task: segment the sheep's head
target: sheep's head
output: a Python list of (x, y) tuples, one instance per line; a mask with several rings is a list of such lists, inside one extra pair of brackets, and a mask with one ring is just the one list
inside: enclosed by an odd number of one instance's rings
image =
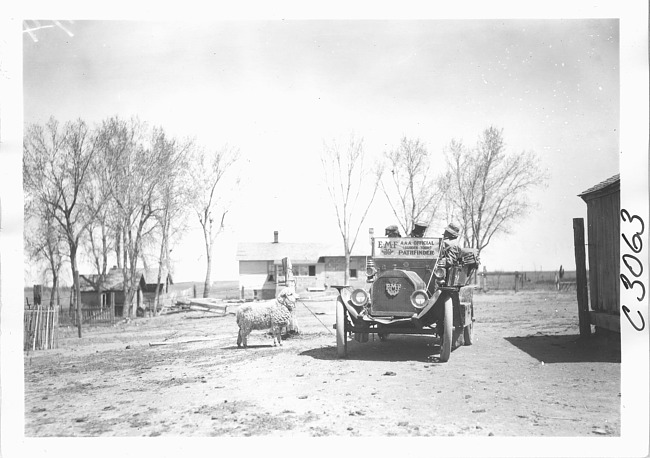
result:
[(285, 306), (287, 309), (292, 310), (295, 308), (296, 301), (298, 297), (295, 292), (294, 288), (285, 288), (281, 290), (277, 297), (278, 302)]

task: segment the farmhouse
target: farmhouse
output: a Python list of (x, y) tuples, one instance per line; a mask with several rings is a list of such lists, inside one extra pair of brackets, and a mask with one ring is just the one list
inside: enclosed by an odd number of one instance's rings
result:
[(588, 264), (589, 268), (589, 322), (599, 328), (608, 329), (612, 331), (620, 332), (620, 293), (619, 279), (620, 263), (619, 259), (620, 249), (619, 243), (620, 223), (620, 178), (618, 174), (578, 194), (587, 203)]
[[(102, 286), (102, 291), (100, 295), (97, 290), (98, 278), (98, 274), (80, 275), (81, 303), (86, 308), (105, 308), (111, 305), (111, 296), (112, 294), (115, 307), (115, 316), (122, 316), (124, 304), (123, 277), (122, 269), (117, 267), (113, 267), (108, 272)], [(144, 308), (145, 306), (152, 305), (155, 299), (156, 288), (158, 280), (158, 269), (138, 269), (138, 284), (136, 296), (137, 304), (138, 308)], [(168, 292), (170, 285), (173, 285), (172, 275), (163, 269), (161, 276), (160, 294), (164, 294)]]
[(88, 308), (107, 308), (111, 303), (110, 295), (113, 295), (113, 299), (116, 311), (116, 316), (121, 316), (124, 303), (123, 278), (123, 274), (121, 269), (114, 267), (110, 269), (102, 283), (102, 294), (98, 293), (97, 288), (99, 275), (95, 274), (80, 274), (80, 289), (82, 306)]
[[(237, 258), (239, 266), (239, 282), (245, 297), (254, 297), (260, 299), (274, 298), (277, 290), (282, 288), (285, 277), (282, 260), (287, 257), (291, 261), (297, 292), (312, 291), (322, 291), (333, 285), (344, 284), (345, 260), (342, 243), (335, 244), (317, 243), (300, 243), (280, 242), (277, 231), (275, 231), (273, 242), (248, 242), (238, 243)], [(360, 238), (355, 245), (350, 259), (349, 284), (355, 286), (365, 285), (366, 258), (372, 254), (370, 244)]]

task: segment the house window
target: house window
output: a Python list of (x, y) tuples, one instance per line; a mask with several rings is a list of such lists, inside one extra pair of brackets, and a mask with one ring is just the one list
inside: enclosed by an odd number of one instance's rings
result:
[(293, 272), (295, 276), (302, 276), (304, 277), (308, 276), (312, 277), (316, 276), (316, 266), (314, 265), (293, 265)]
[[(275, 281), (276, 266), (272, 263), (268, 263), (268, 281), (272, 282)], [(278, 275), (281, 275), (282, 267), (283, 266), (278, 266)]]
[(356, 279), (357, 277), (357, 269), (351, 269), (350, 268), (349, 273), (350, 278)]

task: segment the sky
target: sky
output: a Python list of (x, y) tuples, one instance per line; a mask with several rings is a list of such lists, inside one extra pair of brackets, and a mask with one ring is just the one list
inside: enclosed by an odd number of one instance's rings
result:
[[(535, 152), (550, 177), (546, 185), (528, 194), (535, 206), (528, 215), (512, 224), (510, 233), (496, 236), (482, 254), (482, 264), (489, 270), (570, 270), (575, 269), (572, 218), (586, 216), (586, 204), (576, 195), (619, 172), (620, 140), (619, 19), (480, 19), (476, 20), (341, 20), (187, 21), (61, 21), (62, 27), (43, 28), (23, 36), (23, 82), (24, 124), (43, 123), (51, 116), (63, 121), (81, 118), (93, 125), (114, 114), (124, 118), (135, 116), (180, 138), (191, 137), (210, 151), (226, 144), (240, 149), (243, 170), (241, 187), (227, 221), (227, 228), (217, 241), (213, 280), (237, 279), (235, 252), (238, 241), (271, 241), (276, 229), (283, 242), (341, 242), (332, 203), (323, 182), (320, 158), (324, 142), (353, 135), (363, 138), (367, 157), (378, 158), (405, 137), (421, 139), (442, 169), (444, 148), (455, 138), (473, 146), (484, 129), (493, 125), (503, 130), (507, 153)], [(176, 281), (202, 280), (205, 270), (202, 236), (197, 221), (172, 251)], [(395, 222), (383, 196), (378, 194), (357, 243), (367, 243), (368, 227), (378, 232)], [(29, 20), (24, 27), (37, 26)]]

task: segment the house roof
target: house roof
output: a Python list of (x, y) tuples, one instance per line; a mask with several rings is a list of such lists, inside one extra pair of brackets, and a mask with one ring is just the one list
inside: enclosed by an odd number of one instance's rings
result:
[[(103, 286), (103, 290), (114, 291), (123, 291), (123, 275), (121, 269), (115, 267), (110, 269), (106, 276)], [(80, 273), (80, 291), (84, 292), (95, 291), (95, 285), (98, 279), (99, 275), (95, 274), (84, 275)]]
[[(319, 243), (292, 243), (280, 242), (276, 243), (268, 242), (242, 242), (238, 244), (237, 253), (237, 259), (240, 261), (278, 261), (288, 256), (293, 264), (301, 264), (305, 263), (314, 264), (318, 262), (320, 258), (327, 256), (344, 256), (342, 243), (337, 244)], [(352, 252), (352, 256), (369, 256), (371, 253), (371, 247), (366, 243), (361, 243), (357, 242)]]
[[(103, 290), (108, 291), (123, 291), (123, 274), (121, 268), (113, 267), (109, 271), (103, 284)], [(86, 292), (95, 291), (95, 285), (99, 276), (96, 274), (87, 274), (89, 275), (80, 274), (80, 287), (82, 292)], [(152, 285), (157, 284), (158, 269), (153, 268), (149, 269), (137, 269), (137, 278), (144, 279), (145, 284)], [(170, 283), (173, 284), (172, 276), (164, 268), (161, 277), (163, 284), (167, 275), (169, 276)]]
[(590, 199), (599, 195), (604, 195), (616, 191), (620, 189), (620, 174), (617, 174), (599, 183), (584, 191), (577, 196), (581, 197), (585, 201)]

